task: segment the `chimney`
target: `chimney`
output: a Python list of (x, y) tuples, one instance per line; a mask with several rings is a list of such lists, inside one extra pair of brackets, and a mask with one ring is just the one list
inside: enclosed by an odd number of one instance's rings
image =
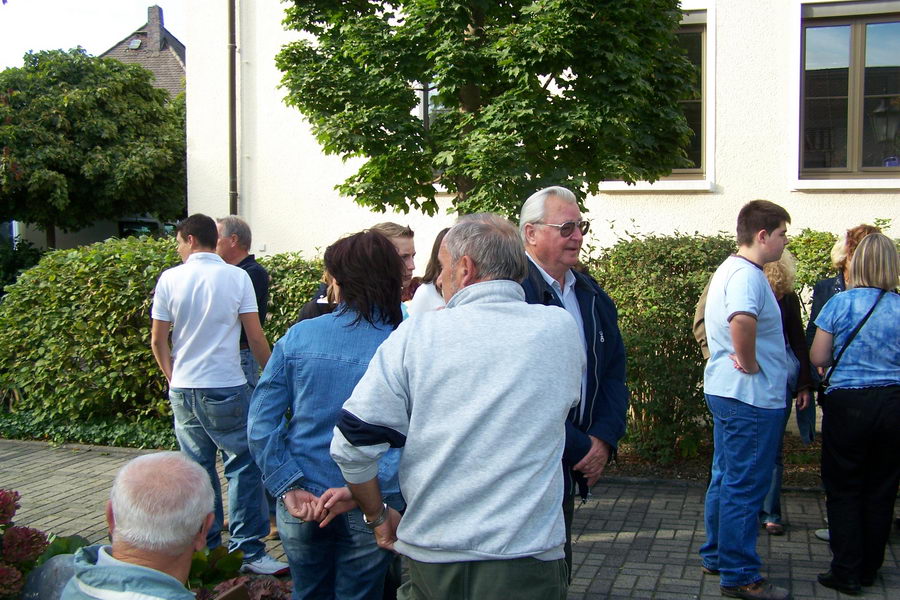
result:
[(162, 48), (163, 36), (162, 32), (163, 28), (163, 11), (157, 4), (148, 8), (147, 39), (148, 50), (155, 52), (159, 52)]

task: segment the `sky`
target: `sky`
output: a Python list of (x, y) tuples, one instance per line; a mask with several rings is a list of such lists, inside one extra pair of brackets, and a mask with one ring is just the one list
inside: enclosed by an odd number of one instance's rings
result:
[(22, 57), (28, 50), (69, 49), (80, 45), (93, 55), (102, 53), (146, 23), (148, 7), (157, 4), (162, 8), (165, 28), (187, 46), (186, 33), (186, 8), (188, 0), (6, 0), (6, 4), (0, 3), (0, 69), (22, 66)]

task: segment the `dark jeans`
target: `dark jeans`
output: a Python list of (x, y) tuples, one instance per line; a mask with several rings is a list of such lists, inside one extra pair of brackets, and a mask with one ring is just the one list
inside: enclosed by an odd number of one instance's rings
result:
[(431, 563), (409, 560), (409, 580), (399, 589), (398, 598), (405, 600), (505, 600), (509, 599), (524, 600), (565, 600), (567, 591), (567, 574), (564, 560), (542, 561), (532, 558), (521, 559), (440, 563)]
[(822, 396), (823, 419), (822, 430), (823, 437), (821, 471), (826, 493), (826, 504), (830, 533), (830, 544), (833, 555), (831, 569), (835, 576), (847, 582), (874, 578), (883, 561), (885, 547), (889, 537), (895, 499), (900, 479), (900, 386), (877, 388), (835, 390)]

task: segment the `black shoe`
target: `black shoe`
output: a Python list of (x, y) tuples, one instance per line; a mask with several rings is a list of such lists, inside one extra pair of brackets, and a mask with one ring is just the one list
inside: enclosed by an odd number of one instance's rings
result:
[(860, 576), (860, 582), (861, 586), (866, 587), (872, 587), (875, 583), (876, 575), (871, 576)]
[(824, 586), (841, 592), (850, 595), (857, 595), (861, 593), (861, 587), (859, 582), (851, 580), (841, 580), (830, 571), (818, 574), (817, 579), (820, 584)]

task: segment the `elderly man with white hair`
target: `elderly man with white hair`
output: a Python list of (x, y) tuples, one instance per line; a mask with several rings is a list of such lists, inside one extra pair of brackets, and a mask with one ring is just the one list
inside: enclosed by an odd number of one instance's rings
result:
[(207, 473), (200, 465), (178, 452), (164, 452), (137, 457), (121, 468), (114, 482), (106, 510), (106, 516), (113, 545), (96, 545), (79, 549), (74, 558), (75, 573), (63, 591), (62, 600), (126, 598), (177, 600), (193, 600), (194, 596), (184, 585), (188, 577), (193, 553), (206, 547), (206, 534), (214, 518), (213, 510), (214, 494)]
[(520, 215), (519, 229), (528, 258), (528, 275), (522, 283), (527, 303), (559, 306), (566, 310), (577, 325), (579, 341), (587, 360), (587, 368), (581, 382), (581, 401), (569, 414), (566, 426), (566, 442), (563, 464), (565, 483), (566, 561), (572, 571), (571, 533), (576, 488), (585, 499), (589, 489), (597, 482), (607, 464), (615, 454), (618, 442), (625, 432), (628, 391), (625, 383), (626, 357), (614, 303), (593, 278), (576, 270), (584, 237), (589, 231), (589, 221), (583, 220), (574, 192), (563, 187), (553, 186), (535, 192), (524, 202)]

